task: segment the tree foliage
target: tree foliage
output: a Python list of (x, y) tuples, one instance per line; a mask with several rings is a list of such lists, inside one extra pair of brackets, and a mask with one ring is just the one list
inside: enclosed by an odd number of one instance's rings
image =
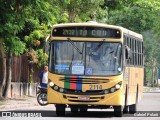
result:
[(153, 6), (152, 8), (152, 5), (145, 4), (145, 2), (137, 2), (139, 1), (133, 2), (133, 1), (128, 4), (129, 5), (123, 4), (123, 9), (119, 10), (115, 10), (110, 12), (110, 14), (109, 23), (122, 26), (128, 29), (135, 31), (139, 33), (143, 32), (143, 31), (152, 29), (155, 24), (155, 20), (157, 20), (157, 16), (156, 18), (157, 12)]
[[(159, 44), (159, 36), (160, 34), (159, 29), (160, 31), (159, 19), (160, 13), (159, 15), (160, 7), (160, 0), (154, 1), (156, 0), (131, 0), (117, 1), (115, 0), (108, 4), (109, 8), (110, 6), (109, 18), (108, 22), (111, 24), (119, 25), (131, 30), (135, 31), (139, 33), (143, 34), (144, 40), (145, 66), (148, 72), (147, 74), (147, 78), (152, 85), (157, 78), (157, 71), (160, 64), (159, 51), (160, 53)], [(115, 3), (117, 4), (112, 4)]]
[(68, 19), (64, 21), (67, 22), (82, 22), (82, 21), (84, 22), (90, 20), (100, 20), (100, 18), (105, 18), (105, 17), (107, 13), (106, 8), (105, 11), (103, 7), (103, 11), (101, 6), (105, 5), (104, 4), (104, 0), (57, 0), (56, 5), (60, 7), (61, 13), (60, 11), (61, 15), (65, 15), (67, 18)]
[[(6, 51), (5, 52), (8, 56), (8, 68), (3, 70), (7, 70), (7, 77), (4, 76), (5, 71), (2, 71), (1, 75), (2, 73), (4, 77), (5, 78), (0, 81), (0, 83), (6, 83), (4, 84), (0, 84), (0, 99), (2, 96), (6, 97), (6, 92), (10, 86), (11, 82), (11, 73), (12, 75), (11, 68), (11, 56), (13, 55), (28, 54), (28, 59), (31, 65), (30, 66), (33, 64), (37, 64), (40, 66), (47, 63), (43, 62), (46, 61), (46, 57), (43, 57), (43, 61), (39, 56), (45, 56), (45, 53), (41, 52), (44, 44), (45, 42), (45, 37), (49, 34), (50, 30), (49, 30), (52, 25), (56, 23), (55, 18), (58, 17), (54, 7), (53, 4), (50, 4), (50, 1), (32, 0), (3, 0), (1, 1), (0, 2), (0, 11), (4, 11), (0, 13), (0, 38), (4, 39), (3, 40), (4, 47)], [(3, 57), (1, 61), (5, 61)], [(0, 50), (4, 50), (1, 47)], [(31, 72), (32, 70), (32, 66), (30, 70)], [(30, 72), (30, 74), (34, 74), (32, 73)]]

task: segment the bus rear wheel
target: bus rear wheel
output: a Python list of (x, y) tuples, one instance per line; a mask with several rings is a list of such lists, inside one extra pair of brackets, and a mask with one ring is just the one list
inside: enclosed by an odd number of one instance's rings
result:
[(129, 105), (129, 113), (133, 114), (137, 112), (137, 108), (138, 98), (138, 85), (137, 88), (136, 97), (135, 104)]
[(56, 104), (56, 115), (59, 116), (64, 116), (65, 114), (65, 109), (66, 105), (60, 104)]
[(123, 115), (123, 106), (114, 106), (114, 116), (117, 117), (122, 117)]
[(131, 104), (133, 105), (129, 105), (129, 113), (133, 114), (137, 112), (137, 104)]
[(123, 113), (128, 113), (129, 112), (128, 109), (129, 107), (128, 106), (124, 106)]

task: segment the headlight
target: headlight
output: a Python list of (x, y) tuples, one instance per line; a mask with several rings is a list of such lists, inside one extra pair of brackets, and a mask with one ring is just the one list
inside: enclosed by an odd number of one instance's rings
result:
[(58, 86), (55, 84), (53, 83), (55, 82), (49, 82), (50, 87), (54, 90), (58, 92), (64, 93), (62, 92), (64, 92), (64, 88), (62, 88)]
[(58, 90), (62, 93), (65, 91), (63, 90), (65, 89), (61, 88)]
[(54, 86), (54, 90), (58, 90), (58, 86)]
[(52, 87), (55, 85), (53, 84), (55, 83), (51, 82), (48, 84)]
[(120, 82), (110, 88), (104, 90), (103, 93), (104, 94), (109, 94), (114, 92), (120, 89), (122, 84), (122, 81), (120, 81)]
[(114, 87), (117, 89), (120, 89), (121, 86), (118, 84)]
[(111, 94), (113, 92), (115, 92), (116, 88), (114, 87), (110, 89)]
[(104, 90), (104, 93), (107, 94), (109, 93), (109, 90)]

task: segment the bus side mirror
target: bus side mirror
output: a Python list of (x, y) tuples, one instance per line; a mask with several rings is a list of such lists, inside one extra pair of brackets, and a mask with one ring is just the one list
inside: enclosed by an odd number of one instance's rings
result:
[(49, 36), (48, 35), (45, 41), (45, 43), (44, 52), (48, 54), (49, 52), (50, 42), (49, 38), (51, 37)]
[(126, 59), (130, 59), (132, 56), (131, 49), (127, 46), (125, 46), (125, 57)]

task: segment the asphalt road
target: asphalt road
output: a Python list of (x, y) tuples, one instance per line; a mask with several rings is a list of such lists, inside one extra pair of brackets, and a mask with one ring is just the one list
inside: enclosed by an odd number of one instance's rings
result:
[[(22, 120), (22, 117), (20, 116), (24, 116), (23, 119), (24, 120), (32, 119), (39, 120), (46, 120), (46, 118), (48, 119), (57, 120), (83, 120), (81, 119), (90, 120), (98, 120), (115, 119), (134, 120), (160, 120), (160, 92), (154, 92), (150, 93), (144, 93), (143, 96), (142, 100), (138, 103), (138, 112), (135, 114), (128, 114), (130, 113), (124, 114), (124, 116), (120, 118), (114, 117), (113, 110), (111, 109), (105, 110), (107, 109), (100, 110), (92, 109), (85, 113), (79, 113), (75, 114), (71, 113), (69, 108), (67, 108), (66, 116), (64, 117), (57, 117), (55, 112), (55, 108), (54, 105), (48, 105), (44, 107), (42, 106), (36, 106), (23, 109), (18, 109), (10, 111), (6, 111), (10, 113), (15, 117), (0, 117), (0, 120), (2, 119), (5, 120), (11, 120), (15, 119), (18, 120)], [(42, 116), (46, 116), (46, 117), (45, 117), (40, 117)], [(38, 117), (33, 117), (33, 116), (37, 116)]]

